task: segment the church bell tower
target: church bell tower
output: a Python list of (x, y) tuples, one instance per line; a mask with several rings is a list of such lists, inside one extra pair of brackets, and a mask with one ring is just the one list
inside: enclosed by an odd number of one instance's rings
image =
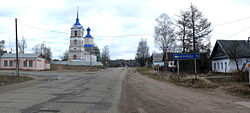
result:
[(79, 23), (78, 13), (78, 9), (77, 12), (77, 16), (76, 21), (75, 23), (71, 29), (70, 43), (69, 50), (69, 60), (85, 60), (84, 53), (85, 52), (84, 47), (84, 30), (83, 26)]

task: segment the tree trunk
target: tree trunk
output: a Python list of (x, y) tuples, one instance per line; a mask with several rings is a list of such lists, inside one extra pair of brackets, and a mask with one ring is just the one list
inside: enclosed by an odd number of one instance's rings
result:
[(163, 50), (163, 55), (164, 59), (163, 57), (164, 61), (164, 66), (166, 69), (167, 70), (168, 69), (167, 60), (167, 52), (165, 47)]

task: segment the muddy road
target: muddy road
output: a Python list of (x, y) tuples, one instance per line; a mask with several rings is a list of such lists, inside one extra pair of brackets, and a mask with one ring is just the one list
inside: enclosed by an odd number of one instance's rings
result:
[(249, 99), (243, 99), (232, 96), (223, 91), (218, 89), (212, 90), (205, 90), (186, 88), (177, 86), (171, 83), (163, 82), (152, 79), (145, 76), (141, 75), (133, 69), (129, 69), (126, 78), (124, 79), (121, 99), (120, 110), (123, 113), (250, 113), (250, 104)]

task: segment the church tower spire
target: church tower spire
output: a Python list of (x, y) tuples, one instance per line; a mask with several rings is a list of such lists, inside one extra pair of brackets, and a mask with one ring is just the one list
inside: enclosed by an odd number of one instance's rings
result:
[(81, 27), (81, 24), (79, 22), (79, 8), (77, 6), (77, 16), (76, 21), (74, 25), (80, 25)]

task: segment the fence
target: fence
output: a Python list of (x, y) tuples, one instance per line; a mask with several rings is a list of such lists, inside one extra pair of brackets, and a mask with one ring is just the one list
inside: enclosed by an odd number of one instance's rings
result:
[(51, 61), (51, 64), (55, 64), (68, 65), (76, 65), (91, 66), (100, 66), (104, 65), (100, 62), (94, 62), (80, 61)]

